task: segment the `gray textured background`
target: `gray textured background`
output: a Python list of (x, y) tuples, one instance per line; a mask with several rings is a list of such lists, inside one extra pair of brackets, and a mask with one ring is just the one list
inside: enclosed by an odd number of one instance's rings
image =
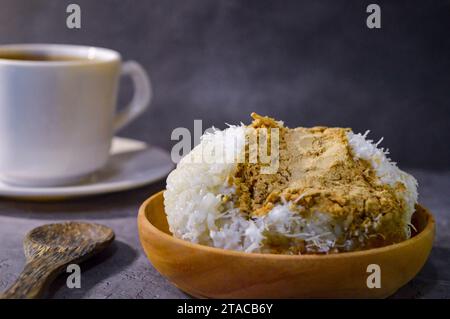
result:
[[(250, 112), (255, 111), (283, 119), (290, 126), (332, 125), (353, 127), (356, 132), (371, 129), (373, 138), (386, 137), (383, 146), (390, 148), (392, 157), (404, 167), (449, 168), (450, 156), (448, 141), (450, 137), (450, 36), (450, 1), (375, 1), (382, 6), (382, 30), (369, 30), (365, 25), (367, 1), (260, 1), (163, 0), (158, 1), (118, 0), (75, 1), (55, 0), (0, 0), (0, 43), (47, 42), (96, 45), (117, 49), (127, 59), (136, 59), (150, 72), (155, 88), (155, 98), (151, 110), (122, 133), (170, 149), (174, 142), (170, 141), (170, 132), (179, 125), (193, 130), (193, 119), (204, 119), (204, 128), (212, 125), (223, 127), (223, 123), (248, 122)], [(65, 7), (73, 1), (82, 7), (82, 30), (70, 30), (65, 27)], [(121, 97), (122, 102), (131, 94), (126, 82)]]

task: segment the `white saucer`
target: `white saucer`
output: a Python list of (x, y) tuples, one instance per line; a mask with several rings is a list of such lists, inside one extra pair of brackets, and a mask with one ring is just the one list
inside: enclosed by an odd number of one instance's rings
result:
[(106, 166), (87, 180), (81, 183), (75, 185), (56, 187), (31, 187), (15, 186), (4, 183), (0, 181), (0, 196), (3, 196), (36, 200), (44, 200), (61, 199), (116, 192), (139, 187), (159, 180), (165, 177), (175, 167), (168, 152), (154, 146), (148, 146), (143, 142), (135, 140), (115, 137), (112, 143), (110, 160)]

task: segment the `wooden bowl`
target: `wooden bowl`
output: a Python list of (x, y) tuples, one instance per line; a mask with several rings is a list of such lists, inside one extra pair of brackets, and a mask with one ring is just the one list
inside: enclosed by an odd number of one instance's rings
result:
[[(163, 201), (162, 190), (144, 202), (140, 208), (138, 218), (138, 226), (141, 243), (149, 259), (155, 268), (181, 290), (195, 297), (208, 298), (383, 298), (392, 294), (409, 281), (420, 271), (429, 256), (435, 232), (435, 222), (428, 210), (419, 205), (414, 216), (414, 222), (417, 232), (411, 239), (389, 246), (363, 251), (325, 255), (286, 255), (247, 253), (216, 248), (195, 244), (173, 237), (169, 231)], [(380, 265), (380, 288), (368, 288), (367, 281), (372, 272), (367, 272), (367, 267), (372, 264)]]

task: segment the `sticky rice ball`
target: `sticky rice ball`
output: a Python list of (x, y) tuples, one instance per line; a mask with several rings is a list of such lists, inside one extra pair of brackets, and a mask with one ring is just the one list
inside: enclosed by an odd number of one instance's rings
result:
[[(410, 238), (411, 220), (417, 201), (417, 181), (410, 175), (400, 170), (387, 156), (387, 152), (367, 138), (367, 134), (355, 134), (350, 129), (322, 127), (288, 129), (279, 121), (252, 113), (253, 121), (251, 125), (232, 126), (203, 135), (200, 144), (182, 159), (168, 177), (164, 199), (165, 209), (170, 229), (174, 236), (191, 242), (221, 248), (249, 252), (291, 254), (319, 254), (361, 250), (383, 246), (402, 241)], [(256, 152), (261, 146), (266, 146), (262, 152)]]

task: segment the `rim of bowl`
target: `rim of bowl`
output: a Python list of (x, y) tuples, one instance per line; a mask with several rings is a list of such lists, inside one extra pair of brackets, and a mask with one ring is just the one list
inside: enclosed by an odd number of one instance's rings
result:
[(427, 223), (423, 230), (411, 238), (401, 242), (381, 247), (364, 250), (331, 254), (315, 254), (293, 255), (280, 254), (262, 253), (254, 253), (218, 248), (194, 243), (177, 238), (162, 231), (153, 225), (147, 218), (146, 209), (150, 202), (159, 196), (163, 196), (164, 190), (161, 190), (153, 195), (143, 202), (139, 209), (138, 218), (138, 223), (144, 227), (145, 231), (149, 231), (154, 233), (164, 239), (175, 242), (183, 246), (186, 246), (193, 249), (197, 249), (213, 253), (217, 253), (244, 258), (260, 258), (283, 259), (320, 259), (347, 258), (370, 254), (380, 253), (405, 246), (413, 244), (421, 239), (429, 233), (433, 232), (435, 225), (435, 221), (433, 216), (428, 209), (419, 204), (416, 204), (423, 209), (427, 218)]

